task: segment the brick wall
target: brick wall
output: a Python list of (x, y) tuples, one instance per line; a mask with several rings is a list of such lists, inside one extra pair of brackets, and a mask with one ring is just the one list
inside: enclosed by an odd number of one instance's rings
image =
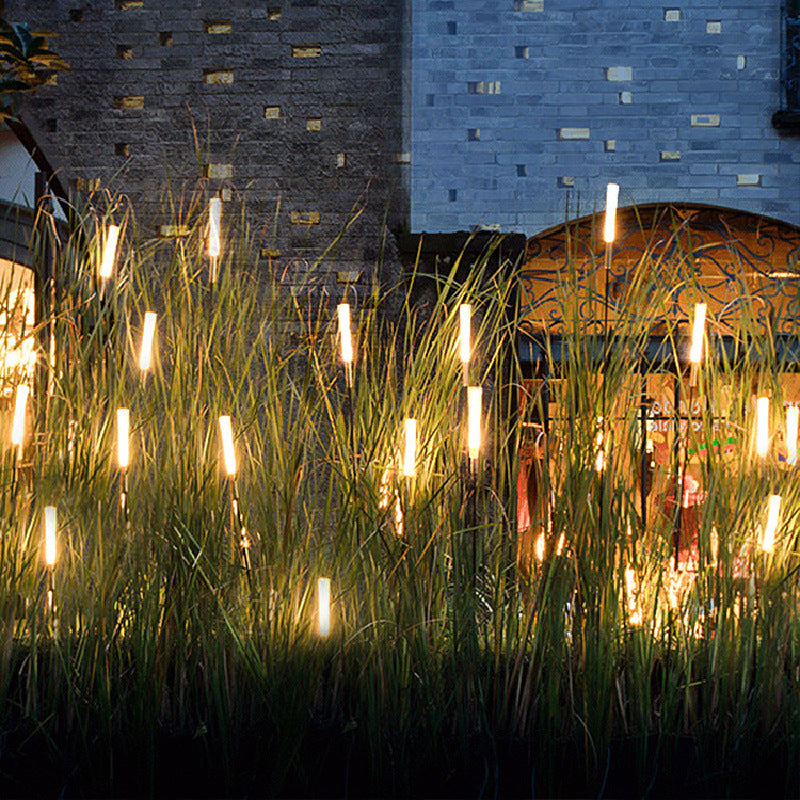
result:
[(621, 183), (621, 202), (697, 202), (753, 211), (800, 225), (800, 138), (782, 138), (770, 125), (771, 116), (780, 106), (780, 4), (775, 0), (712, 0), (654, 3), (649, 0), (420, 0), (413, 8), (413, 98), (411, 230), (450, 231), (481, 225), (532, 234), (603, 205), (606, 181)]
[[(70, 182), (98, 180), (130, 195), (144, 232), (152, 235), (171, 220), (161, 213), (159, 196), (167, 177), (177, 190), (207, 176), (209, 193), (225, 189), (247, 201), (252, 223), (271, 231), (278, 206), (277, 240), (265, 236), (264, 245), (301, 258), (315, 258), (331, 242), (347, 220), (351, 208), (366, 194), (365, 211), (331, 259), (329, 274), (364, 270), (366, 279), (376, 262), (382, 220), (396, 227), (407, 213), (402, 185), (402, 2), (297, 0), (7, 0), (5, 18), (59, 33), (53, 45), (73, 68), (32, 98), (25, 112), (48, 156)], [(200, 145), (200, 164), (195, 151), (195, 129)]]

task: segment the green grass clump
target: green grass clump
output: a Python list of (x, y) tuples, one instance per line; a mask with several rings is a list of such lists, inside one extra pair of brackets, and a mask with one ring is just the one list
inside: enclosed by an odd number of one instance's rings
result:
[[(706, 418), (690, 438), (700, 453), (705, 502), (698, 532), (698, 574), (670, 595), (671, 521), (663, 515), (642, 531), (636, 482), (641, 435), (632, 364), (650, 334), (645, 319), (618, 322), (602, 378), (572, 316), (576, 289), (566, 277), (560, 293), (566, 328), (563, 370), (549, 388), (559, 410), (542, 449), (541, 495), (553, 501), (532, 514), (546, 539), (542, 560), (516, 541), (517, 461), (526, 427), (547, 404), (540, 385), (524, 384), (534, 398), (514, 417), (524, 373), (515, 358), (514, 265), (492, 266), (495, 241), (469, 272), (458, 261), (448, 275), (412, 277), (434, 287), (423, 304), (408, 285), (398, 314), (383, 314), (386, 297), (399, 288), (374, 285), (354, 303), (355, 382), (348, 388), (338, 353), (335, 303), (320, 281), (322, 263), (296, 276), (288, 265), (268, 275), (253, 268), (258, 245), (244, 219), (227, 207), (218, 284), (209, 287), (203, 209), (197, 197), (179, 222), (188, 232), (175, 240), (142, 241), (130, 216), (114, 279), (102, 287), (95, 274), (104, 229), (124, 211), (110, 200), (102, 211), (75, 209), (72, 232), (56, 251), (55, 290), (37, 330), (46, 365), (31, 404), (30, 437), (20, 460), (7, 449), (0, 474), (0, 736), (0, 781), (7, 793), (126, 794), (415, 794), (722, 793), (752, 786), (766, 766), (774, 786), (792, 795), (798, 788), (798, 609), (795, 523), (800, 502), (791, 469), (712, 446), (720, 432)], [(753, 423), (748, 400), (755, 384), (782, 399), (784, 366), (768, 352), (705, 366), (697, 392), (729, 398), (725, 429), (742, 442)], [(477, 476), (467, 475), (464, 390), (457, 346), (459, 306), (463, 302), (473, 307), (471, 383), (483, 386), (485, 438)], [(767, 495), (783, 494), (777, 550), (766, 557), (754, 546)], [(43, 508), (58, 507), (58, 560), (53, 570), (54, 606), (49, 609), (43, 553)], [(131, 463), (125, 483), (116, 462), (116, 408), (131, 409)], [(147, 310), (158, 314), (154, 367), (145, 375), (137, 368), (142, 322)], [(406, 417), (418, 419), (416, 476), (404, 478), (399, 463)], [(317, 578), (331, 578), (333, 626), (329, 638), (317, 635)], [(235, 482), (223, 470), (218, 416), (232, 418), (238, 464)], [(628, 301), (658, 308), (668, 300), (642, 269)], [(595, 470), (597, 416), (615, 420), (603, 478)], [(51, 244), (42, 226), (36, 245), (42, 258)], [(752, 323), (745, 313), (737, 338), (746, 342)], [(666, 336), (677, 353), (680, 336), (676, 328)]]

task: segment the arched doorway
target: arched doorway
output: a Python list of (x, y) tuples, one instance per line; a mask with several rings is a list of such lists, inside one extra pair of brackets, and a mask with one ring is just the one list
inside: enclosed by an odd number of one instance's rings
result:
[[(628, 464), (638, 497), (637, 522), (642, 528), (673, 517), (674, 561), (691, 568), (693, 533), (704, 492), (696, 445), (693, 453), (690, 433), (709, 418), (719, 435), (712, 439), (721, 448), (746, 446), (742, 439), (726, 435), (724, 399), (702, 385), (685, 395), (691, 326), (695, 304), (706, 304), (709, 321), (707, 357), (730, 365), (739, 357), (751, 364), (767, 356), (781, 363), (781, 384), (775, 392), (783, 405), (800, 403), (800, 229), (756, 214), (721, 208), (681, 204), (654, 204), (619, 211), (616, 239), (607, 251), (602, 238), (602, 214), (593, 215), (556, 227), (528, 240), (524, 262), (519, 271), (519, 331), (517, 346), (526, 381), (519, 394), (521, 440), (518, 503), (519, 559), (524, 572), (534, 566), (552, 527), (549, 472), (552, 468), (551, 425), (572, 437), (578, 427), (597, 450), (598, 470), (622, 413), (639, 423), (638, 464)], [(606, 376), (611, 354), (623, 347), (630, 348), (629, 376), (618, 379), (613, 397), (606, 397)], [(573, 368), (576, 356), (582, 361), (588, 396), (596, 392), (580, 407), (562, 379), (566, 369)], [(590, 406), (593, 418), (584, 418)]]
[[(37, 327), (37, 310), (36, 301), (39, 281), (33, 267), (33, 255), (29, 249), (34, 226), (35, 212), (30, 208), (0, 201), (0, 423), (3, 433), (1, 439), (3, 452), (12, 446), (12, 431), (18, 386), (24, 388), (33, 395), (37, 363), (41, 364), (41, 335)], [(29, 422), (32, 406), (27, 402), (24, 407), (27, 419), (23, 427), (28, 439), (31, 429)]]

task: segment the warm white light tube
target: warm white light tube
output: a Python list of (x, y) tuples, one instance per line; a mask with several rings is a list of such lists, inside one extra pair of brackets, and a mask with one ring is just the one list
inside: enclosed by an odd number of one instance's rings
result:
[(223, 451), (224, 462), (227, 474), (232, 477), (236, 474), (237, 467), (235, 451), (233, 441), (231, 422), (230, 416), (219, 416), (219, 422)]
[(604, 241), (609, 244), (613, 242), (615, 238), (615, 220), (619, 194), (619, 185), (615, 183), (607, 183), (606, 209), (604, 231)]
[(105, 280), (112, 276), (116, 256), (119, 233), (119, 226), (111, 225), (108, 228), (106, 238), (102, 259), (99, 271), (100, 277)]

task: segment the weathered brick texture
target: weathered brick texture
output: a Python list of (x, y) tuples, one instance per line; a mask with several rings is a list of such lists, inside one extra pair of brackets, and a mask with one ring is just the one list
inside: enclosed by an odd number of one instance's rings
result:
[[(571, 216), (603, 206), (606, 181), (619, 181), (623, 204), (663, 201), (701, 202), (757, 212), (800, 225), (800, 138), (782, 137), (771, 125), (771, 115), (780, 108), (780, 4), (774, 0), (709, 0), (668, 4), (640, 0), (421, 0), (413, 3), (412, 197), (411, 230), (450, 231), (481, 225), (534, 234), (563, 221), (568, 197)], [(491, 95), (470, 88), (501, 84), (502, 92)]]
[[(398, 226), (407, 214), (402, 186), (404, 166), (395, 158), (402, 149), (402, 1), (363, 0), (161, 0), (7, 0), (6, 17), (59, 33), (53, 44), (73, 68), (30, 100), (24, 112), (47, 154), (68, 181), (96, 179), (130, 196), (144, 232), (153, 235), (172, 220), (162, 217), (160, 198), (167, 176), (174, 187), (192, 187), (198, 179), (206, 180), (209, 193), (228, 186), (247, 201), (253, 225), (271, 232), (278, 205), (277, 241), (265, 240), (263, 247), (293, 257), (313, 258), (322, 252), (344, 225), (354, 205), (366, 195), (364, 212), (336, 252), (338, 268), (372, 271), (376, 263), (381, 225)], [(336, 264), (327, 271), (335, 285)], [(195, 130), (200, 148), (199, 164), (195, 150)]]

